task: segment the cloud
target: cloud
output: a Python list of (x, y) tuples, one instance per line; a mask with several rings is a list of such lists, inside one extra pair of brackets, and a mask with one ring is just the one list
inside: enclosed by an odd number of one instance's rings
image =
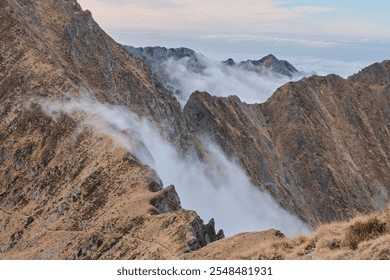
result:
[(335, 74), (339, 75), (344, 78), (346, 78), (359, 71), (370, 64), (366, 61), (361, 61), (355, 60), (351, 61), (330, 59), (322, 59), (317, 57), (303, 56), (297, 56), (288, 58), (288, 60), (301, 70), (309, 72), (314, 70), (318, 75), (322, 75)]
[(321, 38), (290, 37), (266, 36), (262, 35), (250, 34), (207, 34), (205, 35), (200, 35), (198, 39), (211, 40), (223, 40), (229, 42), (251, 42), (266, 43), (270, 43), (287, 46), (291, 44), (304, 47), (317, 48), (328, 48), (333, 47), (344, 46), (348, 43), (345, 41), (337, 40), (330, 38), (326, 40), (325, 38)]
[(249, 0), (238, 1), (228, 0), (218, 0), (214, 1), (202, 0), (195, 1), (191, 0), (175, 1), (177, 0), (163, 1), (126, 1), (80, 0), (82, 7), (90, 9), (101, 24), (103, 24), (110, 29), (121, 30), (129, 29), (136, 30), (142, 30), (188, 32), (224, 32), (228, 30), (231, 32), (236, 32), (243, 31), (243, 29), (252, 31), (265, 30), (273, 31), (272, 26), (278, 26), (282, 22), (306, 18), (310, 15), (315, 15), (333, 11), (336, 8), (325, 6), (305, 6), (285, 7), (281, 3), (269, 0), (261, 0), (257, 1)]
[[(291, 80), (290, 78), (271, 72), (265, 72), (261, 75), (253, 71), (249, 71), (239, 67), (228, 67), (220, 62), (210, 59), (198, 54), (198, 59), (204, 68), (202, 69), (193, 69), (191, 60), (187, 57), (179, 59), (175, 59), (171, 58), (163, 63), (163, 72), (168, 79), (168, 83), (169, 87), (180, 93), (177, 97), (183, 106), (193, 92), (197, 90), (202, 91), (206, 91), (215, 96), (225, 96), (235, 95), (239, 96), (241, 100), (247, 103), (260, 103), (266, 101), (278, 87)], [(298, 79), (303, 76), (297, 75), (294, 79)]]
[(143, 163), (149, 165), (156, 170), (165, 185), (175, 184), (183, 207), (194, 210), (206, 221), (215, 218), (217, 228), (223, 228), (227, 236), (246, 231), (257, 231), (272, 228), (278, 229), (290, 236), (301, 233), (308, 233), (311, 229), (296, 217), (284, 210), (267, 194), (254, 187), (240, 166), (226, 157), (217, 146), (209, 141), (203, 140), (203, 143), (209, 154), (211, 164), (206, 164), (193, 155), (181, 156), (173, 146), (161, 137), (157, 129), (146, 120), (140, 119), (122, 107), (98, 103), (90, 98), (74, 99), (65, 103), (55, 102), (42, 99), (35, 100), (47, 114), (55, 118), (60, 111), (70, 115), (75, 114), (82, 116), (82, 124), (90, 127), (109, 136), (117, 143), (139, 158)]
[[(108, 0), (96, 0), (94, 1), (110, 5), (118, 6), (122, 8), (125, 6), (131, 6), (129, 5), (135, 6), (135, 5), (146, 8), (151, 9), (164, 9), (177, 8), (181, 8), (185, 7), (185, 4), (181, 1), (176, 1), (170, 0), (172, 1), (160, 0)], [(85, 2), (83, 1), (78, 1), (81, 2)]]

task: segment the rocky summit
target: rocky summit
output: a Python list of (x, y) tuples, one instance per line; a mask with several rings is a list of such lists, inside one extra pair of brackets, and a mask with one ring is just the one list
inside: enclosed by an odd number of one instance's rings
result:
[[(83, 11), (76, 0), (3, 0), (0, 6), (0, 259), (307, 259), (390, 258), (389, 238), (390, 162), (390, 61), (373, 64), (347, 79), (334, 75), (324, 77), (314, 76), (282, 85), (264, 104), (245, 104), (237, 96), (215, 97), (211, 93), (195, 91), (183, 108), (161, 78), (154, 73), (160, 59), (168, 57), (194, 57), (203, 62), (195, 52), (184, 48), (173, 50), (162, 48), (136, 50), (119, 45), (100, 28), (89, 11)], [(105, 113), (98, 110), (94, 118), (88, 119), (89, 106), (96, 103), (120, 107), (123, 114), (131, 114), (135, 120), (146, 120), (184, 158), (196, 158), (209, 165), (213, 164), (202, 143), (203, 139), (212, 139), (232, 161), (237, 161), (259, 191), (268, 193), (278, 204), (316, 229), (312, 235), (287, 238), (278, 229), (240, 234), (225, 239), (222, 231), (216, 232), (214, 218), (205, 223), (195, 211), (183, 209), (175, 186), (162, 182), (157, 173), (126, 146), (143, 146), (131, 141), (134, 130), (120, 127), (121, 117), (105, 126), (97, 115)], [(237, 63), (231, 59), (223, 63), (228, 67), (254, 67), (255, 72), (265, 68), (288, 77), (297, 71), (292, 65), (270, 55), (260, 60)], [(67, 104), (83, 99), (82, 110), (72, 112)], [(118, 139), (108, 136), (113, 130)]]
[(243, 61), (236, 63), (231, 57), (227, 60), (222, 62), (224, 64), (231, 67), (237, 67), (242, 68), (248, 71), (253, 71), (261, 75), (273, 74), (285, 76), (291, 78), (296, 75), (300, 73), (294, 66), (287, 61), (277, 59), (274, 55), (270, 54), (259, 60), (249, 60)]

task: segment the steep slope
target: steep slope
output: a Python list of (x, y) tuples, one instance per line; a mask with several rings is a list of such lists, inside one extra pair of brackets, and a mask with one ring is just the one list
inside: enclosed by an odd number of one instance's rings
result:
[(348, 81), (334, 75), (324, 77), (313, 77), (289, 83), (281, 87), (266, 103), (249, 105), (241, 102), (237, 97), (222, 98), (212, 97), (206, 93), (197, 92), (193, 94), (184, 109), (186, 119), (192, 130), (200, 137), (207, 136), (219, 143), (225, 152), (233, 158), (237, 158), (258, 187), (268, 192), (285, 207), (313, 225), (350, 218), (359, 213), (365, 213), (380, 209), (389, 203), (390, 179), (387, 171), (390, 166), (390, 143), (389, 86)]
[[(213, 221), (206, 226), (194, 211), (181, 210), (179, 199), (173, 187), (162, 189), (162, 184), (152, 169), (142, 164), (125, 149), (113, 142), (106, 134), (94, 130), (83, 122), (86, 114), (78, 113), (70, 115), (59, 113), (49, 115), (43, 111), (38, 98), (59, 101), (86, 95), (103, 103), (118, 104), (154, 123), (168, 139), (181, 148), (183, 152), (195, 149), (193, 139), (187, 128), (178, 102), (153, 76), (146, 64), (131, 56), (102, 31), (92, 18), (90, 12), (82, 10), (75, 0), (49, 1), (4, 0), (0, 2), (0, 140), (0, 259), (58, 259), (119, 258), (152, 259), (178, 258), (186, 251), (196, 249), (216, 238)], [(128, 131), (117, 131), (127, 135)]]
[(355, 74), (348, 78), (348, 80), (360, 82), (370, 84), (374, 84), (385, 85), (389, 83), (390, 83), (390, 60), (386, 60), (381, 63), (376, 63), (365, 68), (360, 71), (358, 72), (360, 73)]
[(12, 135), (2, 134), (0, 173), (1, 180), (0, 229), (0, 259), (176, 259), (185, 252), (203, 246), (212, 239), (215, 234), (212, 226), (203, 226), (202, 220), (192, 211), (181, 210), (179, 199), (173, 187), (162, 189), (160, 181), (153, 170), (141, 164), (124, 149), (120, 148), (106, 136), (84, 127), (79, 127), (76, 120), (63, 115), (57, 115), (53, 120), (41, 113), (30, 110), (1, 128), (7, 130), (17, 129)]
[[(192, 140), (183, 121), (180, 105), (170, 92), (164, 89), (160, 82), (154, 77), (145, 63), (138, 59), (131, 56), (118, 44), (111, 39), (94, 21), (89, 11), (82, 11), (76, 1), (15, 1), (9, 0), (1, 2), (1, 11), (2, 49), (1, 54), (2, 74), (1, 85), (2, 89), (19, 87), (17, 91), (21, 94), (33, 93), (43, 96), (56, 96), (68, 92), (74, 95), (82, 93), (92, 93), (99, 101), (124, 105), (132, 111), (153, 121), (156, 125), (160, 126), (168, 138), (184, 149), (190, 149)], [(9, 101), (10, 93), (6, 93), (1, 96), (2, 103)]]

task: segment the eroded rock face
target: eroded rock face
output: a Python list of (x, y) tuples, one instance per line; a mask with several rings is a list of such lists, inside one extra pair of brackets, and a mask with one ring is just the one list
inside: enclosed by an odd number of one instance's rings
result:
[[(349, 81), (335, 75), (324, 77), (313, 77), (283, 85), (266, 103), (249, 105), (241, 102), (237, 97), (220, 98), (201, 92), (194, 92), (185, 107), (184, 111), (187, 122), (193, 131), (200, 137), (207, 136), (216, 141), (228, 155), (238, 159), (256, 185), (263, 190), (268, 192), (282, 205), (313, 225), (331, 221), (347, 219), (359, 213), (365, 213), (380, 209), (389, 203), (390, 179), (387, 171), (390, 163), (389, 136), (390, 130), (388, 86), (380, 83), (370, 85), (365, 83)], [(386, 63), (378, 68), (386, 67)]]
[(179, 103), (173, 95), (163, 87), (160, 81), (153, 75), (146, 63), (131, 55), (109, 37), (94, 21), (89, 11), (83, 11), (75, 1), (34, 1), (28, 2), (13, 0), (8, 0), (1, 3), (1, 16), (0, 29), (2, 33), (0, 59), (0, 79), (2, 92), (0, 100), (5, 110), (14, 106), (17, 99), (23, 97), (24, 102), (31, 96), (37, 96), (54, 98), (58, 100), (76, 96), (89, 95), (101, 102), (120, 105), (124, 106), (141, 117), (147, 118), (160, 128), (165, 137), (178, 146), (184, 153), (194, 149), (193, 140), (188, 132)]
[(385, 85), (390, 83), (390, 60), (385, 60), (385, 61), (371, 65), (363, 69), (356, 74), (355, 74), (348, 78), (349, 80), (359, 82), (370, 84), (372, 84)]
[(148, 119), (161, 129), (165, 137), (174, 143), (184, 153), (195, 149), (193, 139), (186, 126), (179, 103), (161, 84), (153, 75), (145, 63), (131, 56), (100, 29), (88, 11), (82, 11), (76, 1), (31, 1), (8, 0), (0, 2), (0, 218), (0, 259), (170, 259), (180, 257), (196, 240), (204, 246), (204, 233), (189, 228), (193, 223), (204, 224), (195, 212), (181, 209), (179, 198), (173, 187), (164, 188), (153, 170), (142, 164), (126, 150), (115, 143), (106, 135), (82, 124), (80, 114), (66, 115), (58, 112), (48, 116), (36, 100), (37, 96), (49, 100), (63, 101), (86, 95), (103, 103), (121, 105), (140, 116)]

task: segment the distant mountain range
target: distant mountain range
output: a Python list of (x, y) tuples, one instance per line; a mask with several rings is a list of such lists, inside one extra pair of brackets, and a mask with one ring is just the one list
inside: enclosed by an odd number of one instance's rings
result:
[[(143, 60), (149, 65), (151, 69), (160, 79), (166, 87), (175, 93), (180, 94), (182, 93), (180, 88), (175, 80), (169, 74), (168, 63), (173, 61), (180, 62), (185, 65), (186, 69), (191, 72), (200, 74), (204, 72), (210, 63), (210, 59), (188, 48), (179, 48), (151, 47), (140, 47), (136, 48), (131, 46), (123, 46), (129, 53)], [(273, 77), (284, 77), (291, 78), (303, 76), (308, 74), (299, 71), (287, 61), (277, 59), (274, 55), (270, 54), (259, 60), (249, 60), (237, 62), (230, 58), (224, 61), (220, 62), (220, 67), (241, 69), (245, 71), (253, 72), (262, 77), (272, 76)]]
[[(154, 72), (159, 73), (163, 63), (169, 59), (179, 60), (185, 58), (187, 58), (189, 62), (189, 66), (191, 70), (197, 72), (201, 71), (207, 67), (204, 56), (188, 48), (176, 48), (154, 47), (141, 47), (137, 48), (130, 46), (122, 46), (130, 53), (135, 56), (144, 60), (151, 68)], [(297, 69), (287, 61), (277, 59), (274, 55), (270, 54), (259, 60), (250, 60), (242, 61), (237, 63), (231, 58), (221, 62), (225, 65), (231, 67), (240, 67), (249, 71), (253, 71), (261, 75), (265, 75), (271, 73), (277, 73), (291, 78), (299, 73)]]

